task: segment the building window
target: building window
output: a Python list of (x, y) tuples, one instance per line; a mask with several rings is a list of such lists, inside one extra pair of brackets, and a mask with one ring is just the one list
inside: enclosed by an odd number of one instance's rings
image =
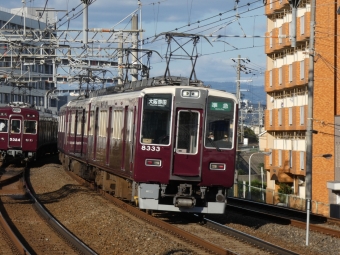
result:
[(269, 160), (269, 164), (272, 165), (272, 156), (273, 154), (271, 149), (268, 151), (270, 151)]
[(279, 70), (279, 85), (282, 85), (282, 67), (280, 67)]
[(53, 107), (57, 107), (57, 100), (55, 99), (51, 99), (50, 102), (50, 106)]
[(277, 166), (281, 167), (282, 165), (282, 150), (280, 150), (282, 149), (278, 150), (278, 162), (279, 160), (278, 164), (280, 164)]
[(292, 154), (293, 156), (292, 150), (289, 150), (289, 167), (292, 168), (293, 166), (293, 159), (292, 156), (293, 158)]
[(274, 47), (273, 46), (273, 43), (272, 32), (270, 32), (270, 36), (269, 40), (270, 44), (270, 48)]
[(279, 27), (279, 36), (278, 40), (279, 44), (282, 44), (282, 36), (281, 38), (282, 34), (282, 27), (283, 26)]
[(293, 115), (292, 111), (293, 113), (293, 108), (291, 107), (290, 106), (288, 114), (289, 116), (289, 125), (292, 125), (293, 118), (292, 114)]
[(304, 163), (305, 155), (304, 151), (300, 151), (300, 170), (304, 170)]
[(278, 122), (279, 126), (282, 126), (282, 108), (278, 109)]
[(300, 19), (300, 34), (303, 35), (304, 35), (305, 29), (304, 30), (305, 26), (305, 21), (304, 16), (301, 16)]
[(300, 79), (303, 80), (304, 78), (304, 72), (305, 74), (304, 67), (304, 60), (303, 60), (301, 61), (300, 62)]
[(269, 73), (269, 84), (271, 88), (272, 86), (272, 70), (270, 70)]
[(272, 126), (272, 110), (269, 110), (269, 125)]
[(289, 66), (289, 82), (292, 82), (293, 78), (293, 67), (291, 63)]
[(9, 103), (10, 101), (10, 94), (6, 93), (4, 95), (4, 103)]
[(300, 106), (300, 125), (304, 125), (304, 106)]

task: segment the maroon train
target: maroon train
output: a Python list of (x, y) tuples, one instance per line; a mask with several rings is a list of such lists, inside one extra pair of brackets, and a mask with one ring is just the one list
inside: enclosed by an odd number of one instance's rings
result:
[(229, 93), (199, 86), (153, 86), (135, 91), (114, 93), (71, 101), (60, 109), (58, 135), (59, 158), (65, 168), (93, 182), (107, 192), (136, 203), (141, 209), (198, 213), (207, 214), (212, 213), (221, 214), (225, 211), (227, 191), (234, 184), (235, 159), (236, 155), (237, 117), (236, 113), (237, 105), (235, 96)]
[(43, 112), (39, 111), (31, 105), (19, 102), (14, 102), (6, 106), (0, 107), (0, 152), (2, 160), (13, 159), (26, 160), (24, 161), (34, 160), (38, 157), (47, 153), (57, 153), (57, 140), (58, 120), (56, 116), (53, 116), (51, 112)]

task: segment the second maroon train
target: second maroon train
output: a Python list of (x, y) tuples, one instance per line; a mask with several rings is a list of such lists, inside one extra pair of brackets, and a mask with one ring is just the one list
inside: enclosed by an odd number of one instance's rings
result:
[(221, 214), (225, 211), (227, 191), (234, 183), (237, 129), (237, 100), (233, 94), (200, 86), (192, 86), (179, 76), (179, 86), (163, 86), (155, 84), (158, 80), (153, 80), (148, 87), (128, 92), (105, 92), (104, 94), (71, 101), (60, 109), (58, 139), (59, 158), (65, 168), (93, 182), (107, 192), (136, 203), (142, 209), (198, 213), (207, 214), (212, 213)]
[(47, 153), (58, 153), (57, 144), (57, 137), (58, 121), (57, 117), (47, 110), (41, 111), (31, 105), (20, 102), (13, 102), (6, 106), (0, 107), (0, 151), (1, 159), (6, 161), (11, 160), (26, 161), (34, 160), (41, 156), (45, 155)]

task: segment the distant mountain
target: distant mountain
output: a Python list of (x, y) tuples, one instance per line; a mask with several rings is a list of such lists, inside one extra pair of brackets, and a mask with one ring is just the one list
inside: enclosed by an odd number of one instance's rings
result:
[[(241, 84), (241, 97), (243, 100), (247, 100), (251, 102), (251, 104), (257, 105), (259, 101), (260, 103), (261, 101), (261, 105), (266, 105), (266, 93), (263, 86), (259, 86), (247, 85)], [(212, 89), (213, 88), (219, 90), (221, 90), (235, 94), (236, 94), (236, 82), (222, 82), (204, 81), (205, 86), (206, 85), (210, 85)]]

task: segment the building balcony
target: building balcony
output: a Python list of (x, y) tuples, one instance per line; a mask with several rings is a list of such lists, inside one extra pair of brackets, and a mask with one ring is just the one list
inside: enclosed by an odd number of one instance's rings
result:
[(296, 37), (297, 42), (305, 42), (309, 40), (310, 34), (310, 12), (305, 12), (303, 16), (297, 18), (296, 26), (297, 39)]
[[(270, 54), (282, 51), (286, 48), (291, 47), (290, 30), (290, 23), (286, 22), (280, 27), (273, 28), (271, 31), (265, 33), (266, 38), (265, 43), (265, 53)], [(310, 12), (305, 12), (303, 16), (297, 18), (296, 23), (296, 41), (297, 45), (305, 45), (308, 40), (309, 42), (310, 32)]]
[(270, 180), (277, 180), (280, 182), (293, 182), (293, 175), (298, 175), (305, 176), (305, 152), (303, 151), (284, 150), (278, 149), (272, 149), (270, 157), (266, 157), (264, 162), (265, 168), (269, 170), (270, 174)]
[(273, 0), (269, 0), (268, 2), (267, 0), (267, 5), (265, 7), (265, 15), (272, 15), (274, 12), (284, 8), (288, 8), (289, 7), (289, 3), (288, 0), (279, 0), (277, 1)]
[(308, 76), (309, 62), (308, 58), (301, 61), (296, 61), (289, 65), (284, 65), (279, 68), (274, 68), (271, 70), (265, 72), (265, 91), (270, 92), (287, 89), (297, 87), (305, 86), (308, 82)]
[(266, 110), (265, 115), (265, 129), (268, 131), (305, 131), (307, 126), (307, 115), (308, 117), (307, 109), (307, 105), (299, 106), (288, 107), (284, 107), (284, 103), (282, 108), (277, 108), (269, 110)]

